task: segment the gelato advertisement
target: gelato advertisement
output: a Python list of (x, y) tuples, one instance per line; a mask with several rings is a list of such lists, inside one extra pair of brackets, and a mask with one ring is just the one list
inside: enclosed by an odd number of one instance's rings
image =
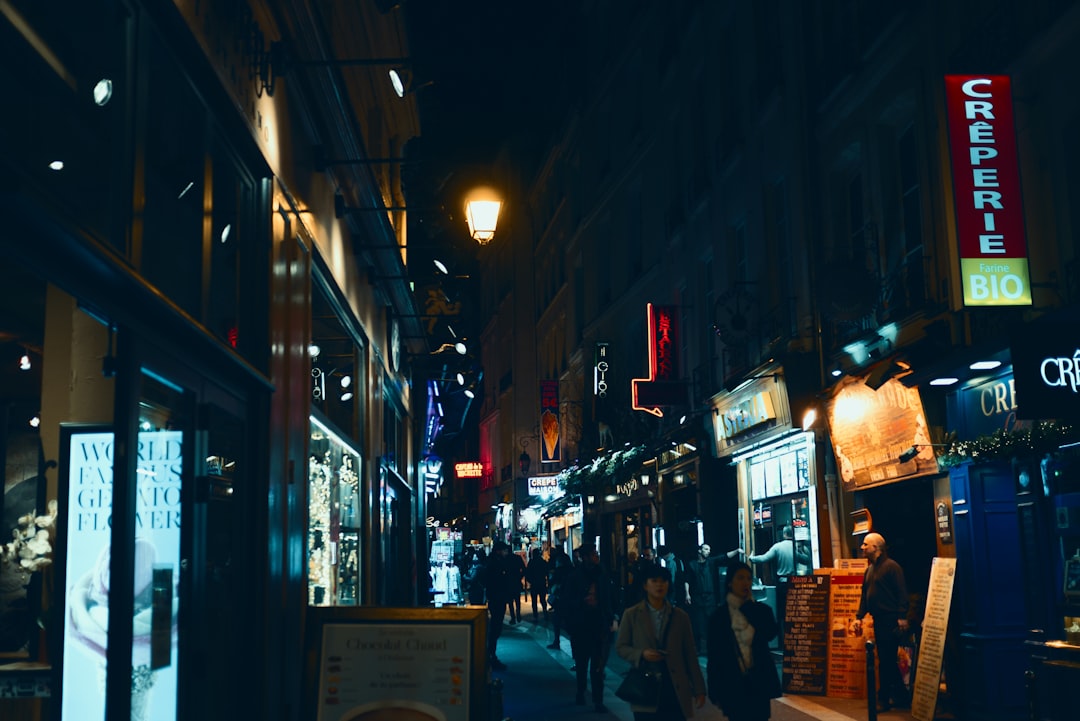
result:
[[(180, 540), (180, 504), (182, 461), (182, 431), (139, 432), (134, 585), (132, 711), (132, 721), (169, 721), (176, 718), (177, 673), (176, 652)], [(66, 602), (64, 646), (62, 717), (65, 721), (104, 719), (105, 663), (110, 595), (110, 565), (114, 435), (110, 432), (72, 431), (69, 438), (67, 480)]]
[(469, 712), (471, 631), (467, 625), (391, 623), (385, 624), (324, 624), (318, 694), (318, 721), (469, 721)]

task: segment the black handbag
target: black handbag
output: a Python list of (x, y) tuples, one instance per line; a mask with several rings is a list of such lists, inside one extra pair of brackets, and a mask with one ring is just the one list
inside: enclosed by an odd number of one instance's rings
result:
[[(614, 693), (617, 697), (635, 706), (654, 708), (659, 706), (663, 673), (660, 666), (642, 660), (638, 666), (631, 667)], [(659, 649), (664, 649), (668, 632), (672, 621), (670, 616), (660, 639)]]
[(660, 671), (642, 666), (637, 666), (630, 669), (615, 692), (617, 697), (635, 706), (657, 708), (659, 703), (662, 675)]

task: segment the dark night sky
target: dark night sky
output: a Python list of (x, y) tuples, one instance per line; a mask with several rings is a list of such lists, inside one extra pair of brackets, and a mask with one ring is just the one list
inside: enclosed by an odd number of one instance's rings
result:
[(576, 65), (580, 20), (576, 17), (579, 0), (412, 0), (405, 3), (411, 53), (418, 81), (432, 80), (433, 84), (418, 91), (425, 151), (453, 162), (489, 161), (503, 141), (521, 132), (534, 136), (553, 126), (568, 104), (562, 92), (571, 73), (579, 71)]

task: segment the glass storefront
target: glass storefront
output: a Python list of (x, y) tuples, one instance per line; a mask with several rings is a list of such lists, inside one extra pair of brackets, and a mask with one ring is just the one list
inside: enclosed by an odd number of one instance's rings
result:
[(359, 489), (361, 466), (361, 454), (331, 429), (329, 423), (312, 415), (308, 465), (309, 501), (308, 551), (309, 604), (314, 606), (357, 605), (360, 597), (361, 510)]

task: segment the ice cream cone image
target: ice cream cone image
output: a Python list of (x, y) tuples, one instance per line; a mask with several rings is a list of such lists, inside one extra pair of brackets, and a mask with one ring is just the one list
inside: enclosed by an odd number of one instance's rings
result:
[(556, 458), (559, 445), (560, 430), (558, 417), (552, 411), (548, 410), (543, 412), (541, 422), (541, 427), (545, 451), (546, 451), (546, 458), (551, 459)]
[[(133, 618), (131, 700), (133, 721), (149, 721), (153, 715), (150, 699), (156, 673), (151, 665), (151, 647), (153, 612), (153, 577), (156, 552), (153, 545), (145, 539), (137, 538), (135, 542), (135, 605)], [(68, 623), (72, 638), (80, 644), (85, 651), (98, 660), (98, 684), (103, 696), (105, 689), (105, 663), (109, 609), (109, 579), (110, 547), (104, 545), (93, 567), (72, 585), (68, 599)], [(171, 612), (172, 621), (171, 636), (173, 645), (176, 641), (178, 600), (174, 594)]]

